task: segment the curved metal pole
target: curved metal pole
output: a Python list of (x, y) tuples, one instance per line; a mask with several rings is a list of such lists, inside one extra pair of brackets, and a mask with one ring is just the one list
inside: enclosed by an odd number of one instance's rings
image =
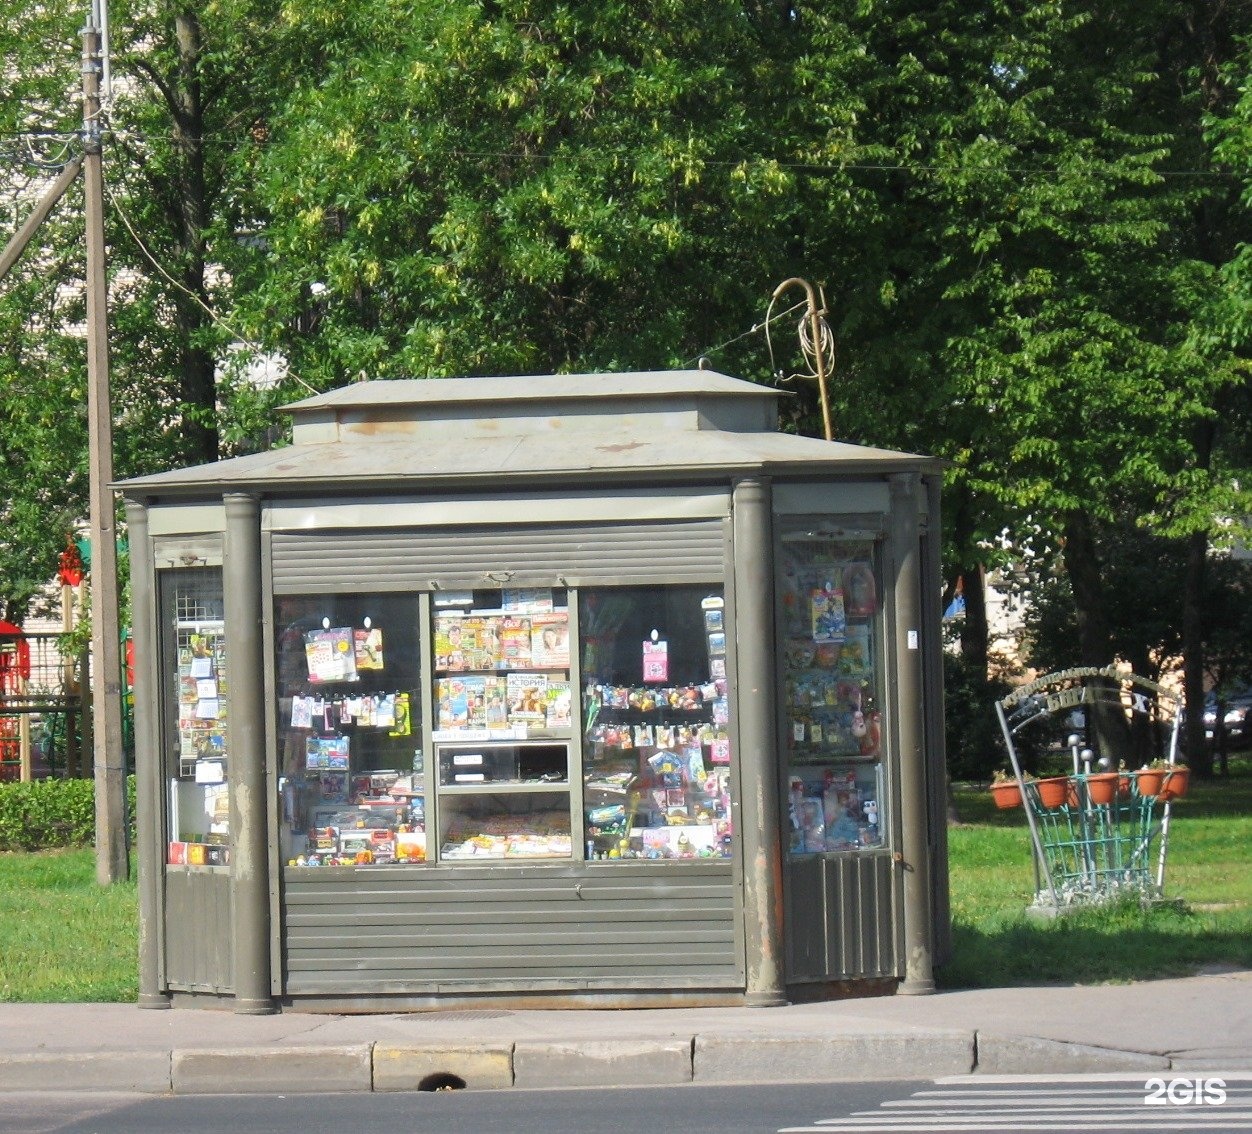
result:
[(1046, 880), (1049, 893), (1054, 907), (1059, 908), (1059, 901), (1043, 849), (1028, 793), (1013, 741), (1011, 732), (1001, 704), (998, 700), (995, 705), (996, 711), (1022, 798), (1023, 807), (1026, 813), (1034, 853), (1036, 877), (1036, 894), (1039, 889), (1040, 874)]
[[(1159, 894), (1163, 897), (1163, 886), (1168, 842), (1169, 824), (1171, 813), (1171, 805), (1168, 797), (1163, 807), (1156, 886)], [(1182, 708), (1179, 704), (1175, 710), (1170, 742), (1168, 761), (1171, 767), (1176, 764), (1182, 713)]]
[(797, 277), (792, 277), (782, 282), (773, 292), (772, 299), (776, 300), (789, 288), (797, 285), (802, 287), (806, 293), (810, 331), (814, 348), (815, 366), (824, 426), (824, 436), (827, 441), (833, 441), (833, 433), (830, 412), (824, 361), (821, 348), (820, 319), (825, 312), (819, 309), (813, 287), (807, 280)]

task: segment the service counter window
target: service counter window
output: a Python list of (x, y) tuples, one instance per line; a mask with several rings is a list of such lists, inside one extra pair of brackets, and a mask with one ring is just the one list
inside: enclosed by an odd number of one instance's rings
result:
[(608, 588), (580, 591), (578, 602), (583, 721), (583, 828), (585, 856), (590, 860), (682, 860), (730, 858), (732, 844), (726, 609), (721, 588), (707, 586)]
[(566, 590), (546, 588), (510, 589), (436, 593), (433, 620), (433, 688), (438, 858), (448, 862), (484, 859), (570, 859), (572, 855), (570, 783), (572, 708), (569, 608)]
[(791, 855), (881, 848), (885, 837), (882, 698), (881, 625), (876, 547), (872, 541), (847, 541), (812, 533), (787, 533), (782, 538), (782, 558), (779, 582), (780, 621), (782, 630), (782, 712), (787, 771), (786, 783)]
[(215, 566), (162, 571), (159, 576), (161, 603), (161, 641), (165, 706), (172, 708), (165, 725), (168, 742), (169, 826), (166, 862), (170, 865), (193, 867), (225, 866), (228, 862), (229, 816), (227, 725), (229, 698), (228, 670), (224, 634), (224, 601), (221, 569)]
[(283, 596), (275, 600), (275, 624), (280, 851), (288, 865), (301, 867), (398, 864), (425, 861), (427, 854), (423, 759), (421, 750), (419, 605), (416, 595), (351, 595)]

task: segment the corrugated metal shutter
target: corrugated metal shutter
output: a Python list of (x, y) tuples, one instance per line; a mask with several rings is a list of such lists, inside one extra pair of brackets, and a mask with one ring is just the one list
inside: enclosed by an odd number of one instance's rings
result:
[(734, 872), (729, 863), (618, 863), (598, 869), (508, 867), (287, 871), (283, 895), (285, 993), (292, 995), (502, 990), (743, 988), (744, 975)]
[(272, 580), (274, 593), (316, 593), (343, 590), (414, 590), (509, 586), (601, 585), (624, 582), (719, 582), (725, 574), (726, 520), (706, 520), (626, 524), (526, 525), (429, 530), (338, 530), (275, 533), (270, 537)]
[(167, 987), (172, 990), (229, 994), (233, 991), (232, 904), (229, 872), (223, 868), (189, 870), (172, 868), (165, 874), (165, 970)]
[(898, 976), (893, 933), (894, 907), (892, 858), (887, 853), (871, 852), (841, 855), (813, 855), (793, 859), (786, 864), (789, 913), (787, 942), (787, 979), (792, 982)]

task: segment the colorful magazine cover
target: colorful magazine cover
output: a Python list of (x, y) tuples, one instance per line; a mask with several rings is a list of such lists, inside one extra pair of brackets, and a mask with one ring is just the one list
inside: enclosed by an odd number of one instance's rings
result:
[(499, 620), (499, 656), (497, 668), (507, 670), (532, 668), (532, 658), (531, 620), (525, 617), (505, 616)]
[(436, 615), (434, 622), (434, 642), (435, 668), (448, 671), (458, 671), (468, 668), (463, 644), (465, 633), (463, 624), (464, 620), (460, 615), (445, 615)]
[(510, 724), (524, 724), (543, 726), (546, 722), (546, 694), (548, 683), (546, 676), (529, 673), (509, 673), (507, 677), (508, 720)]
[(382, 632), (380, 628), (359, 628), (354, 630), (354, 649), (356, 670), (369, 670), (380, 671), (384, 669)]
[(536, 615), (531, 618), (531, 663), (534, 668), (565, 669), (569, 668), (569, 646), (568, 615), (564, 612), (547, 615)]
[(309, 683), (352, 681), (357, 679), (353, 631), (348, 627), (308, 631), (304, 637)]

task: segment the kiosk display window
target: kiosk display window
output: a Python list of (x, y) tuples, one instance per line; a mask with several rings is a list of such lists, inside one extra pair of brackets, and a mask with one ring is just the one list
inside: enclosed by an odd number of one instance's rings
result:
[(439, 859), (448, 862), (483, 859), (568, 859), (572, 857), (570, 778), (572, 722), (571, 631), (567, 594), (562, 588), (507, 589), (437, 594), (433, 622), (434, 686), (433, 691)]
[(183, 866), (225, 866), (228, 860), (229, 817), (227, 728), (229, 693), (224, 631), (224, 601), (221, 568), (199, 567), (162, 572), (163, 625), (166, 633), (164, 678), (172, 690), (166, 703), (176, 707), (176, 720), (171, 722), (176, 738), (171, 751), (168, 864)]
[(708, 586), (585, 589), (579, 596), (583, 734), (583, 832), (588, 860), (730, 858), (732, 841), (729, 717), (725, 605), (722, 589)]
[(782, 718), (787, 765), (786, 795), (792, 855), (880, 848), (884, 842), (884, 805), (881, 637), (881, 614), (875, 546), (872, 541), (849, 541), (807, 533), (783, 535), (779, 593), (783, 656)]
[(275, 601), (277, 700), (281, 853), (290, 866), (362, 865), (424, 862), (427, 856), (421, 739), (419, 618), (417, 597), (390, 595), (279, 596)]

